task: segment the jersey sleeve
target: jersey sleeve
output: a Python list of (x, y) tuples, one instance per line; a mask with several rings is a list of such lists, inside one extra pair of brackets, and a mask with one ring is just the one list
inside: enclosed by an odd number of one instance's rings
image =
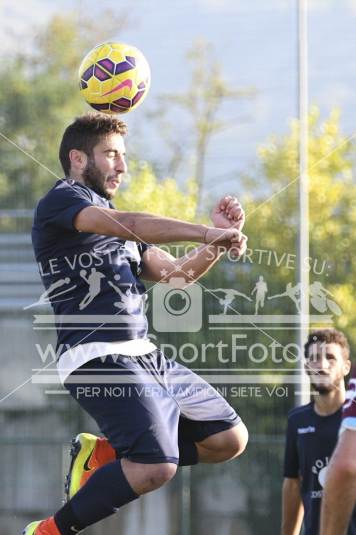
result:
[(296, 426), (291, 416), (289, 416), (288, 421), (286, 436), (285, 452), (284, 461), (284, 470), (283, 475), (287, 478), (297, 478), (299, 475), (299, 462), (297, 446), (297, 441)]
[(343, 408), (343, 412), (342, 419), (341, 430), (348, 429), (356, 430), (356, 367), (353, 374), (353, 376), (349, 382), (348, 389), (346, 395), (346, 399)]
[(144, 253), (152, 247), (154, 246), (151, 244), (146, 243), (142, 242), (138, 242), (137, 245), (138, 250), (140, 255), (140, 261), (138, 265), (137, 274), (139, 277), (142, 273), (142, 271), (144, 266), (143, 261), (143, 257)]
[(153, 247), (153, 244), (143, 243), (145, 242), (140, 242), (136, 245), (138, 245), (138, 249), (140, 254), (141, 260), (142, 261), (143, 254), (150, 248)]
[(74, 230), (75, 228), (73, 224), (75, 216), (83, 209), (89, 206), (93, 206), (93, 203), (89, 193), (87, 191), (76, 188), (66, 184), (65, 187), (59, 187), (52, 190), (49, 193), (42, 201), (37, 208), (37, 213), (42, 222), (46, 226), (53, 226), (69, 230)]

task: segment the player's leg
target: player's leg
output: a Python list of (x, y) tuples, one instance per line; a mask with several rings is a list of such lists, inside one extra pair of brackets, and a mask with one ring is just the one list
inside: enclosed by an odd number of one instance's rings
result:
[(197, 462), (221, 462), (232, 459), (238, 456), (245, 450), (248, 440), (248, 432), (246, 427), (234, 410), (216, 390), (204, 380), (190, 370), (174, 362), (170, 364), (170, 375), (175, 398), (181, 409), (181, 416), (179, 424), (180, 464), (194, 464), (182, 462), (182, 456), (184, 459), (184, 446), (188, 449), (195, 445)]
[(242, 421), (232, 426), (226, 420), (204, 421), (197, 421), (181, 417), (179, 424), (179, 452), (180, 456), (179, 463), (180, 466), (193, 465), (199, 462), (206, 463), (215, 463), (222, 462), (236, 458), (243, 452), (247, 444), (248, 438), (248, 432), (246, 427)]
[(121, 462), (123, 470), (128, 481), (138, 496), (148, 493), (159, 488), (172, 479), (176, 473), (178, 464), (170, 463), (145, 464), (133, 462), (127, 459), (122, 459)]
[(107, 464), (99, 469), (95, 473), (71, 500), (60, 510), (54, 515), (54, 519), (61, 535), (71, 535), (74, 529), (81, 530), (115, 513), (118, 509), (142, 495), (157, 489), (172, 479), (176, 471), (176, 464), (170, 463), (154, 463), (150, 464), (136, 463), (126, 459), (122, 459)]
[(68, 503), (63, 506), (54, 516), (42, 521), (34, 522), (27, 526), (23, 531), (24, 535), (72, 535), (81, 531), (87, 527), (115, 513), (117, 509), (136, 499), (141, 495), (157, 489), (172, 479), (176, 472), (177, 464), (169, 463), (146, 464), (132, 462), (127, 459), (122, 459), (107, 464), (96, 471), (87, 482)]
[(248, 440), (248, 430), (242, 421), (230, 429), (225, 430), (211, 435), (202, 441), (196, 443), (198, 454), (199, 462), (208, 463), (215, 463), (222, 462), (236, 458), (245, 450)]
[[(175, 377), (175, 382), (177, 386), (177, 374), (182, 377), (183, 384), (178, 384), (180, 393), (184, 392), (183, 399), (178, 399), (178, 404), (188, 417), (179, 419), (178, 443), (180, 466), (194, 465), (198, 462), (215, 463), (235, 458), (243, 452), (248, 440), (248, 432), (246, 427), (230, 406), (214, 388), (188, 369), (182, 366), (177, 369), (176, 365), (168, 362), (169, 373)], [(83, 459), (87, 459), (86, 455), (82, 455), (78, 468), (79, 476), (73, 480), (75, 484), (82, 478), (80, 485), (76, 484), (71, 485), (69, 497), (75, 494), (80, 486), (89, 478), (100, 465), (105, 463), (115, 452), (106, 439), (100, 439), (103, 454), (94, 456), (94, 461), (89, 463), (91, 471), (85, 471)], [(198, 393), (193, 392), (198, 386)], [(206, 420), (199, 420), (199, 418), (206, 418)], [(215, 416), (216, 420), (211, 420)]]
[[(154, 382), (156, 396), (145, 392), (148, 383), (147, 378), (138, 375), (134, 359), (127, 358), (104, 365), (100, 359), (95, 359), (72, 374), (76, 383), (66, 385), (79, 403), (97, 422), (100, 428), (118, 454), (119, 459), (109, 462), (97, 469), (86, 483), (54, 517), (40, 524), (32, 524), (26, 528), (25, 535), (66, 535), (83, 529), (114, 513), (117, 509), (135, 499), (140, 495), (158, 488), (174, 476), (178, 462), (178, 451), (177, 442), (179, 410), (174, 401), (149, 374), (149, 382)], [(84, 385), (75, 376), (88, 373), (88, 368), (98, 376), (112, 374), (113, 382), (102, 384), (99, 379), (96, 384)], [(118, 397), (109, 395), (111, 388), (122, 393), (125, 387), (127, 392)], [(122, 371), (130, 376), (131, 384), (123, 383)], [(82, 397), (78, 392), (86, 392)], [(87, 388), (92, 388), (94, 395)], [(83, 455), (81, 463), (85, 464)], [(111, 368), (110, 372), (104, 368)]]

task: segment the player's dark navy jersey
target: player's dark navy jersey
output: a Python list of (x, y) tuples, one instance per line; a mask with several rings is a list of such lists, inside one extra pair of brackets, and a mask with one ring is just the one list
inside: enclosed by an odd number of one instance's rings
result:
[(81, 343), (121, 341), (147, 337), (147, 321), (144, 313), (145, 287), (138, 277), (142, 268), (142, 255), (147, 248), (146, 244), (96, 234), (79, 232), (73, 226), (74, 217), (85, 207), (94, 206), (113, 208), (111, 203), (80, 183), (69, 179), (58, 181), (54, 186), (39, 202), (35, 212), (32, 234), (32, 239), (36, 258), (45, 289), (37, 304), (39, 305), (51, 302), (56, 318), (59, 354)]
[[(318, 535), (322, 490), (329, 461), (337, 442), (339, 428), (341, 423), (342, 409), (329, 416), (319, 416), (314, 410), (314, 402), (292, 410), (289, 414), (285, 455), (284, 478), (301, 478), (301, 494), (304, 507), (304, 535)], [(355, 511), (348, 531), (348, 535), (356, 535), (356, 517)]]

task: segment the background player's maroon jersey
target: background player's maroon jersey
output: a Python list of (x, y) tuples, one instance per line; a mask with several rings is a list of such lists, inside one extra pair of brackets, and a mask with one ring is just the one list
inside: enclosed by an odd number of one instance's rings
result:
[(343, 419), (347, 418), (352, 417), (356, 418), (356, 365), (353, 371), (352, 378), (350, 379), (349, 384), (343, 409)]

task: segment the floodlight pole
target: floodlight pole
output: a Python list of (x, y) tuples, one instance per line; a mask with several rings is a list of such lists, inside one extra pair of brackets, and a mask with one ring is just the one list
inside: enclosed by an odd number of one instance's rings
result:
[(181, 471), (181, 480), (182, 484), (181, 497), (181, 522), (180, 531), (181, 535), (191, 535), (192, 510), (191, 495), (191, 486), (192, 482), (191, 471), (191, 466), (185, 466)]
[(298, 90), (299, 124), (299, 222), (298, 245), (298, 278), (301, 290), (301, 296), (299, 320), (298, 343), (301, 357), (298, 363), (299, 380), (295, 396), (295, 405), (307, 404), (310, 399), (308, 379), (304, 370), (302, 351), (309, 329), (309, 272), (306, 266), (306, 260), (309, 256), (309, 190), (308, 167), (308, 139), (309, 135), (308, 120), (308, 0), (297, 0), (298, 22)]

